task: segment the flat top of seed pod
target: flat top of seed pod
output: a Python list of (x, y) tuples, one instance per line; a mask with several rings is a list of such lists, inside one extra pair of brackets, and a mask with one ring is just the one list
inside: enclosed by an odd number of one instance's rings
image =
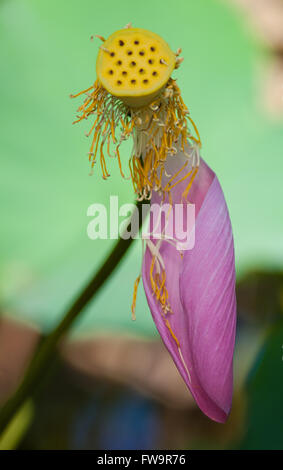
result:
[(174, 69), (176, 57), (166, 42), (158, 35), (150, 31), (138, 28), (129, 28), (115, 31), (100, 47), (96, 64), (97, 77), (106, 90), (115, 96), (124, 97), (128, 96), (135, 97), (145, 96), (156, 92), (165, 85)]

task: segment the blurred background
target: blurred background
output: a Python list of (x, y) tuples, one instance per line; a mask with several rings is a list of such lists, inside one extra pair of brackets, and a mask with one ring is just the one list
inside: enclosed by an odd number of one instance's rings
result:
[[(175, 73), (184, 99), (199, 129), (203, 144), (202, 156), (216, 173), (222, 185), (230, 212), (235, 239), (238, 307), (238, 328), (235, 358), (235, 391), (231, 416), (224, 425), (212, 422), (199, 411), (158, 336), (141, 287), (138, 294), (136, 323), (131, 320), (130, 308), (134, 278), (140, 273), (141, 245), (135, 243), (109, 281), (84, 311), (58, 350), (56, 363), (35, 394), (23, 405), (6, 431), (0, 437), (0, 448), (47, 449), (283, 449), (283, 183), (283, 0), (158, 0), (97, 2), (92, 0), (0, 0), (0, 142), (1, 160), (0, 183), (1, 208), (0, 282), (0, 405), (4, 404), (16, 389), (38, 344), (58, 323), (69, 305), (111, 249), (113, 240), (89, 240), (86, 232), (88, 206), (93, 203), (109, 204), (109, 196), (119, 194), (119, 204), (134, 201), (131, 183), (121, 179), (115, 164), (110, 165), (111, 179), (103, 181), (98, 166), (89, 177), (87, 126), (71, 126), (79, 101), (71, 101), (68, 96), (90, 86), (95, 78), (95, 64), (99, 40), (89, 41), (92, 35), (99, 34), (106, 37), (129, 22), (160, 34), (174, 50), (182, 46), (184, 63)], [(122, 156), (126, 163), (128, 154), (126, 144)]]

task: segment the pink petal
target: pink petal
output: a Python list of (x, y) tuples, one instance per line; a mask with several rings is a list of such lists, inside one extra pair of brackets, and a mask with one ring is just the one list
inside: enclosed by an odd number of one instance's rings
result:
[[(181, 353), (163, 319), (160, 306), (153, 296), (150, 282), (149, 273), (152, 256), (147, 248), (143, 265), (143, 282), (149, 306), (156, 326), (177, 367), (202, 411), (215, 421), (224, 422), (230, 410), (233, 385), (233, 358), (236, 312), (234, 254), (232, 232), (228, 211), (218, 179), (205, 163), (201, 161), (200, 169), (189, 193), (189, 200), (196, 205), (195, 245), (193, 249), (184, 253), (183, 260), (176, 248), (166, 242), (162, 242), (160, 250), (166, 269), (166, 285), (173, 314), (167, 314), (174, 333), (179, 340)], [(180, 202), (182, 193), (187, 183), (183, 182), (176, 186), (173, 191), (173, 202)], [(151, 202), (160, 202), (159, 196), (155, 193)]]

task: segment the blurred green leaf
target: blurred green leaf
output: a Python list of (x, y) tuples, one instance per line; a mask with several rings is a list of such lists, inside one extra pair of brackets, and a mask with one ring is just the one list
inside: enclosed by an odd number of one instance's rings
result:
[(236, 448), (249, 449), (283, 449), (283, 408), (282, 404), (283, 390), (283, 319), (274, 325), (270, 331), (264, 344), (260, 351), (248, 378), (247, 385), (247, 413), (246, 434), (242, 441)]
[[(121, 180), (115, 161), (108, 162), (112, 178), (104, 182), (98, 164), (93, 177), (89, 177), (88, 151), (90, 142), (84, 137), (85, 125), (71, 126), (79, 100), (70, 100), (68, 95), (90, 85), (95, 80), (95, 63), (98, 43), (89, 41), (92, 34), (107, 36), (130, 21), (136, 26), (147, 28), (163, 36), (174, 50), (181, 46), (185, 61), (175, 74), (186, 102), (200, 131), (203, 143), (203, 156), (216, 172), (222, 184), (231, 214), (239, 273), (251, 265), (282, 265), (283, 251), (281, 204), (283, 193), (281, 178), (283, 167), (282, 153), (283, 141), (282, 125), (271, 122), (257, 107), (255, 88), (255, 60), (262, 58), (259, 49), (247, 34), (240, 16), (226, 4), (213, 0), (177, 0), (173, 2), (166, 0), (135, 2), (128, 0), (118, 3), (112, 0), (106, 3), (87, 0), (62, 2), (37, 0), (11, 0), (0, 3), (1, 77), (0, 139), (1, 151), (0, 196), (1, 202), (0, 298), (6, 309), (31, 320), (48, 332), (57, 322), (60, 315), (110, 249), (111, 240), (92, 241), (87, 238), (86, 228), (89, 221), (86, 214), (89, 205), (96, 202), (108, 205), (110, 194), (119, 194), (120, 204), (134, 200), (130, 181)], [(102, 329), (127, 329), (143, 334), (152, 334), (155, 330), (141, 286), (137, 308), (137, 322), (133, 325), (129, 315), (133, 283), (140, 270), (141, 249), (137, 242), (135, 247), (77, 326), (77, 331), (86, 332)], [(122, 152), (123, 166), (126, 170), (129, 150), (127, 145)]]

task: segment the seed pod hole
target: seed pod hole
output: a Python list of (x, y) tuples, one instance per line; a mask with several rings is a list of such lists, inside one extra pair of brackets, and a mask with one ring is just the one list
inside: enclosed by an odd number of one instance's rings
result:
[(152, 74), (153, 76), (157, 76), (157, 71), (153, 71)]
[(139, 41), (137, 40), (135, 40), (134, 43), (135, 45), (139, 45)]
[(144, 79), (143, 82), (144, 84), (148, 84), (148, 79)]
[(142, 56), (146, 55), (145, 54), (145, 53), (142, 49), (140, 52), (139, 50), (139, 55)]
[(153, 59), (149, 59), (148, 62), (151, 66), (154, 62), (154, 60)]
[(111, 75), (113, 75), (113, 73), (114, 73), (112, 69), (107, 72)]
[(114, 52), (110, 52), (110, 56), (113, 57), (115, 56), (115, 53)]
[(133, 78), (131, 81), (132, 84), (135, 84), (136, 82), (135, 78), (134, 80)]
[(122, 71), (122, 75), (126, 76), (127, 74), (127, 72), (126, 71)]
[(120, 46), (124, 46), (124, 44), (125, 44), (123, 40), (119, 40), (119, 44)]
[(156, 50), (154, 46), (151, 46), (150, 49), (152, 52), (156, 52), (154, 51)]
[(120, 60), (118, 60), (117, 63), (118, 66), (122, 65), (122, 61)]
[(130, 50), (128, 51), (127, 52), (128, 55), (132, 55), (134, 53)]
[(145, 71), (142, 67), (140, 70), (139, 68), (139, 73), (142, 74), (146, 73), (145, 72)]
[(117, 82), (117, 85), (121, 86), (119, 85), (122, 85), (122, 81), (121, 80), (117, 80), (116, 84)]
[(136, 62), (134, 61), (133, 60), (130, 64), (131, 68), (132, 67), (136, 66)]

